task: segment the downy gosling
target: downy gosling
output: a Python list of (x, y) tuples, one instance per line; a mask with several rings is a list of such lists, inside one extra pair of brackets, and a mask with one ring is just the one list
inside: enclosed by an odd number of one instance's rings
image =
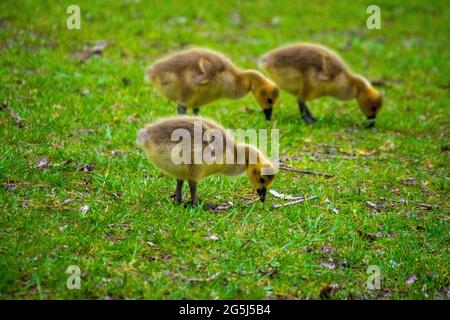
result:
[(272, 109), (276, 102), (279, 94), (279, 90), (275, 83), (256, 70), (242, 70), (236, 67), (227, 57), (222, 54), (208, 49), (194, 48), (172, 54), (155, 62), (146, 72), (145, 80), (153, 84), (164, 96), (178, 104), (178, 114), (185, 114), (188, 107), (197, 115), (200, 107), (221, 98), (239, 99), (251, 92), (262, 109), (267, 120), (271, 120)]
[[(187, 181), (189, 185), (192, 205), (196, 207), (199, 203), (197, 195), (197, 183), (210, 175), (219, 174), (230, 176), (235, 176), (246, 172), (251, 185), (259, 195), (261, 202), (265, 201), (266, 193), (274, 180), (276, 171), (273, 164), (254, 146), (237, 142), (224, 128), (209, 119), (193, 116), (180, 116), (163, 119), (147, 126), (138, 132), (137, 144), (143, 148), (148, 159), (161, 171), (176, 179), (176, 192), (174, 198), (175, 203), (181, 203), (183, 182)], [(206, 204), (203, 206), (208, 209), (215, 209), (216, 205)]]
[(304, 43), (300, 43), (275, 49), (262, 56), (259, 62), (261, 68), (265, 70), (271, 79), (282, 89), (296, 96), (301, 115), (305, 122), (311, 123), (316, 121), (305, 103), (324, 96), (330, 96), (340, 100), (350, 100), (356, 98), (361, 110), (368, 118), (370, 127), (375, 126), (375, 118), (382, 105), (382, 96), (365, 78), (352, 72), (336, 53), (320, 45)]

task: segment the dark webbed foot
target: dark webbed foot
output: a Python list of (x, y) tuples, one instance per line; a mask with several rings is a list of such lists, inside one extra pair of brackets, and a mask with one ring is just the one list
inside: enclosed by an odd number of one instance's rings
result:
[(306, 123), (313, 123), (317, 121), (317, 119), (313, 117), (310, 111), (305, 103), (301, 101), (298, 101), (299, 107), (300, 112), (302, 117)]
[(303, 116), (304, 121), (307, 123), (313, 123), (317, 122), (317, 119), (311, 116)]
[(186, 107), (182, 105), (178, 105), (178, 114), (181, 115), (187, 114), (186, 113), (187, 109)]
[(198, 115), (199, 113), (199, 108), (193, 108), (193, 113), (194, 115)]
[(368, 121), (365, 127), (367, 128), (371, 128), (375, 127), (376, 117), (374, 116), (370, 116), (366, 118), (368, 119)]
[(209, 210), (214, 211), (218, 210), (219, 206), (217, 205), (216, 205), (209, 203), (205, 203), (203, 207), (205, 210)]
[[(203, 210), (214, 211), (216, 211), (221, 210), (219, 205), (217, 205), (209, 203), (204, 203), (202, 207)], [(201, 201), (200, 199), (195, 199), (197, 200), (191, 200), (191, 202), (187, 203), (185, 203), (184, 207), (187, 208), (190, 206), (193, 207), (197, 207), (200, 205)]]

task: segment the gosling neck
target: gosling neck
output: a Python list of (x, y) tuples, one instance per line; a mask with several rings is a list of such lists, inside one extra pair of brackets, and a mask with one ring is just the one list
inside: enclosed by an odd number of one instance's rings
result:
[(372, 88), (372, 87), (368, 80), (365, 78), (359, 75), (351, 73), (350, 75), (349, 73), (349, 77), (354, 87), (356, 88), (355, 97), (357, 97), (361, 94), (366, 92)]
[(256, 88), (261, 86), (261, 85), (264, 81), (264, 76), (259, 72), (255, 70), (242, 70), (240, 73), (241, 77), (246, 85), (247, 92), (255, 90)]
[(251, 164), (255, 164), (260, 162), (262, 159), (262, 155), (259, 150), (255, 147), (251, 145), (242, 143), (235, 145), (235, 163), (241, 165), (243, 165), (246, 169)]

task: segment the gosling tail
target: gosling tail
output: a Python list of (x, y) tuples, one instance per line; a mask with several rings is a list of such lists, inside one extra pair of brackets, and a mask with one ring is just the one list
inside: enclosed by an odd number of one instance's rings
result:
[(139, 130), (136, 142), (136, 144), (142, 147), (143, 147), (147, 146), (150, 142), (150, 135), (146, 127), (143, 129)]
[(268, 57), (266, 53), (265, 55), (264, 55), (258, 60), (258, 64), (259, 68), (264, 69), (266, 69), (268, 66)]
[(144, 75), (144, 82), (148, 84), (151, 84), (153, 80), (154, 82), (155, 71), (153, 66), (150, 66), (146, 71)]

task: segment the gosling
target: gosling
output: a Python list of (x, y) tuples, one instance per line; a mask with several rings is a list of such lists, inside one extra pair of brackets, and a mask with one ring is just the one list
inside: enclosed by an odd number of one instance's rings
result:
[[(267, 191), (274, 180), (276, 171), (274, 165), (254, 146), (237, 142), (223, 127), (208, 119), (192, 116), (179, 116), (163, 119), (147, 126), (138, 132), (137, 144), (143, 148), (148, 159), (161, 171), (176, 179), (176, 190), (174, 198), (175, 203), (181, 203), (183, 182), (188, 180), (191, 197), (191, 205), (196, 206), (200, 203), (197, 194), (197, 183), (210, 175), (219, 174), (235, 176), (246, 172), (251, 185), (259, 195), (261, 202), (265, 201)], [(215, 210), (217, 206), (205, 203), (203, 208)]]
[(242, 70), (236, 67), (227, 57), (222, 54), (208, 49), (196, 48), (175, 53), (159, 60), (146, 70), (145, 81), (152, 83), (164, 96), (178, 104), (178, 114), (185, 114), (188, 107), (197, 115), (201, 106), (222, 98), (239, 99), (251, 92), (264, 113), (267, 120), (271, 119), (273, 107), (277, 100), (279, 93), (277, 85), (256, 70)]
[(308, 124), (316, 121), (305, 103), (324, 96), (330, 96), (340, 100), (350, 100), (356, 98), (361, 110), (368, 118), (370, 127), (375, 126), (375, 118), (382, 105), (382, 96), (365, 78), (352, 72), (337, 54), (323, 46), (314, 44), (300, 43), (275, 49), (262, 56), (259, 62), (261, 68), (265, 70), (271, 79), (282, 89), (296, 96), (302, 118)]

